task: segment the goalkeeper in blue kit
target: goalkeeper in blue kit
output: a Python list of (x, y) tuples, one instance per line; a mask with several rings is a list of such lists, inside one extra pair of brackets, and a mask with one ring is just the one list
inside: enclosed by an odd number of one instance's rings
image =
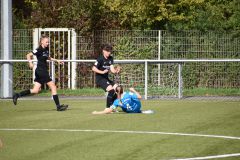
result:
[(106, 114), (111, 113), (115, 111), (116, 111), (117, 107), (119, 107), (121, 108), (123, 112), (130, 113), (139, 113), (150, 114), (154, 112), (151, 110), (144, 110), (146, 111), (141, 110), (141, 103), (140, 99), (142, 98), (140, 94), (133, 88), (129, 88), (130, 92), (123, 92), (123, 87), (121, 86), (119, 86), (116, 88), (117, 98), (109, 108), (106, 108), (102, 111), (95, 111), (91, 113), (94, 114)]

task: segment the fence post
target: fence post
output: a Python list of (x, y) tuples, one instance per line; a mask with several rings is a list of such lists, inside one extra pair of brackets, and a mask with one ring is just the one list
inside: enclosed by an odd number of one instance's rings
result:
[[(40, 34), (39, 28), (34, 28), (33, 31), (33, 49), (31, 50), (34, 50), (39, 46)], [(32, 83), (34, 83), (35, 75), (35, 70), (37, 66), (37, 58), (34, 54), (33, 59), (35, 62), (33, 62), (34, 66), (32, 70), (32, 75), (33, 79), (32, 77)]]
[[(158, 60), (162, 59), (161, 58), (161, 30), (159, 30), (158, 33)], [(161, 82), (160, 84), (161, 80), (161, 64), (158, 64), (158, 86), (160, 86)]]
[(183, 85), (182, 78), (182, 65), (180, 62), (178, 65), (178, 98), (181, 99), (183, 95), (182, 94), (182, 89)]
[(145, 92), (144, 90), (145, 94), (145, 97), (144, 95), (146, 101), (147, 99), (148, 85), (148, 63), (146, 59), (145, 61)]
[[(71, 43), (72, 41), (71, 46), (71, 60), (76, 60), (76, 44), (77, 46), (76, 40), (77, 42), (76, 37), (76, 33), (75, 29), (71, 29)], [(76, 89), (76, 83), (77, 73), (76, 71), (77, 67), (76, 62), (72, 62), (71, 75), (71, 80), (72, 82), (71, 89)]]
[[(9, 60), (12, 59), (12, 1), (1, 0), (1, 59), (5, 60)], [(4, 63), (0, 66), (1, 68), (1, 83), (0, 94), (1, 98), (8, 98), (12, 97), (13, 91), (13, 68), (11, 63)]]

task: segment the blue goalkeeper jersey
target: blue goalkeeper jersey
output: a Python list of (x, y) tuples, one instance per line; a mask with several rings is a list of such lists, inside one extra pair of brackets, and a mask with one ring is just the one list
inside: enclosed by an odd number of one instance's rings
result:
[(124, 92), (121, 99), (116, 99), (111, 107), (112, 109), (116, 109), (117, 107), (121, 107), (124, 112), (131, 113), (141, 113), (141, 103), (139, 99), (138, 99), (136, 94), (131, 92)]

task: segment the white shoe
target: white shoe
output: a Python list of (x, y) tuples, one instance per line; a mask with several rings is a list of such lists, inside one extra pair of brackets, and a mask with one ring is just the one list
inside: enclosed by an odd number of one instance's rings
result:
[(155, 112), (152, 110), (145, 110), (141, 112), (144, 114), (153, 114)]

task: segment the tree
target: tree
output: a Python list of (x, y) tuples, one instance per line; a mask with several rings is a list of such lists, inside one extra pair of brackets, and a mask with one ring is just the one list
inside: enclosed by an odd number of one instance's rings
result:
[(25, 28), (27, 27), (27, 23), (23, 20), (30, 18), (32, 10), (32, 1), (28, 0), (12, 0), (13, 19), (13, 28)]
[(164, 29), (166, 23), (171, 20), (181, 20), (185, 18), (183, 14), (180, 13), (180, 14), (175, 11), (174, 1), (168, 0), (114, 0), (110, 1), (106, 0), (103, 0), (103, 3), (112, 13), (117, 15), (118, 21), (120, 21), (121, 26), (125, 28), (132, 29)]
[(30, 28), (39, 27), (65, 27), (78, 29), (83, 32), (90, 32), (94, 30), (109, 29), (139, 29), (143, 30), (150, 29), (185, 30), (239, 30), (240, 28), (240, 1), (238, 0), (159, 0), (17, 0), (13, 0), (14, 24), (15, 27), (26, 27)]
[(198, 1), (198, 4), (186, 6), (187, 5), (186, 3), (182, 3), (183, 6), (187, 7), (186, 9), (186, 13), (185, 13), (189, 19), (182, 20), (178, 21), (171, 21), (168, 23), (169, 27), (175, 29), (180, 30), (184, 29), (184, 30), (188, 29), (203, 30), (222, 30), (226, 31), (233, 30), (239, 30), (240, 20), (240, 10), (239, 12), (240, 5), (238, 0), (231, 0), (229, 3), (229, 0), (201, 0), (203, 1)]

